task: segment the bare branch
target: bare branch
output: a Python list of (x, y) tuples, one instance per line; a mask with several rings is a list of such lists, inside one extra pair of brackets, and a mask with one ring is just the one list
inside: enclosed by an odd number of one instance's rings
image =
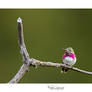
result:
[(18, 83), (20, 80), (28, 70), (29, 67), (25, 64), (23, 64), (17, 74), (16, 74), (12, 80), (11, 79), (9, 83)]
[(86, 74), (91, 75), (92, 75), (92, 72), (90, 72), (83, 70), (73, 67), (68, 66), (64, 64), (59, 63), (47, 62), (40, 61), (32, 58), (30, 58), (25, 45), (24, 41), (23, 30), (22, 19), (20, 18), (19, 17), (17, 21), (18, 25), (18, 39), (20, 50), (24, 63), (21, 67), (17, 73), (13, 78), (14, 79), (11, 79), (9, 83), (18, 83), (20, 80), (28, 70), (29, 68), (29, 66), (39, 66), (54, 67), (65, 67), (71, 69), (71, 70)]
[(24, 42), (23, 29), (22, 19), (19, 17), (17, 21), (18, 25), (18, 39), (20, 50), (20, 52), (22, 56), (24, 63), (29, 64), (29, 60), (28, 62), (29, 58), (29, 54), (28, 53)]
[(28, 69), (30, 64), (29, 62), (30, 58), (25, 45), (24, 41), (23, 30), (22, 19), (19, 17), (17, 21), (18, 25), (18, 41), (20, 49), (20, 52), (22, 56), (24, 63), (21, 67), (17, 74), (15, 76), (9, 83), (18, 83), (20, 79), (24, 76), (25, 72), (29, 70)]
[[(42, 61), (34, 59), (30, 59), (30, 60), (32, 64), (33, 65), (37, 65), (38, 66), (39, 65), (40, 66), (53, 67), (65, 67), (70, 69), (74, 71), (75, 71), (86, 74), (91, 75), (92, 75), (92, 72), (90, 72), (83, 70), (73, 67), (68, 66), (64, 64), (59, 63), (47, 62)], [(34, 63), (32, 63), (32, 62), (33, 62)]]

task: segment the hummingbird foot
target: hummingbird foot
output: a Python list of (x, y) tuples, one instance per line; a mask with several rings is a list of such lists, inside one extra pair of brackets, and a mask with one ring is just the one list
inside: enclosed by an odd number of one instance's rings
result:
[(67, 72), (61, 70), (61, 72), (62, 74), (66, 74)]

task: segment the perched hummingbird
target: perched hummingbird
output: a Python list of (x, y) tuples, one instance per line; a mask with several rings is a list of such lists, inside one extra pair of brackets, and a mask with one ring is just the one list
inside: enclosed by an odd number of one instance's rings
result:
[[(70, 47), (67, 48), (62, 50), (66, 51), (65, 52), (63, 56), (62, 57), (63, 63), (69, 66), (73, 66), (76, 62), (76, 56), (73, 49)], [(62, 71), (60, 72), (67, 72), (68, 70), (68, 68), (62, 67)]]

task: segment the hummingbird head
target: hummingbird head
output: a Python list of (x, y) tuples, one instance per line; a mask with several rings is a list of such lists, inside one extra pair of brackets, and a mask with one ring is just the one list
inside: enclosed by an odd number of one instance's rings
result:
[(71, 55), (69, 54), (74, 53), (74, 51), (72, 47), (68, 47), (68, 48), (62, 50), (64, 50), (66, 55)]

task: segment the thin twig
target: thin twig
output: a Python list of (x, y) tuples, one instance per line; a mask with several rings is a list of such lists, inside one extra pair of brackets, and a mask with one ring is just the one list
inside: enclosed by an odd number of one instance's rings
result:
[(58, 63), (49, 62), (45, 62), (31, 58), (30, 58), (25, 45), (24, 41), (23, 30), (22, 19), (20, 18), (19, 17), (17, 21), (18, 25), (18, 38), (20, 50), (24, 63), (23, 64), (15, 76), (11, 79), (9, 83), (18, 83), (20, 80), (28, 70), (29, 68), (29, 66), (44, 66), (48, 67), (46, 66), (51, 67), (65, 67), (71, 69), (71, 70), (86, 74), (91, 75), (92, 75), (92, 72), (90, 72), (83, 70), (73, 67), (68, 66), (64, 64)]

